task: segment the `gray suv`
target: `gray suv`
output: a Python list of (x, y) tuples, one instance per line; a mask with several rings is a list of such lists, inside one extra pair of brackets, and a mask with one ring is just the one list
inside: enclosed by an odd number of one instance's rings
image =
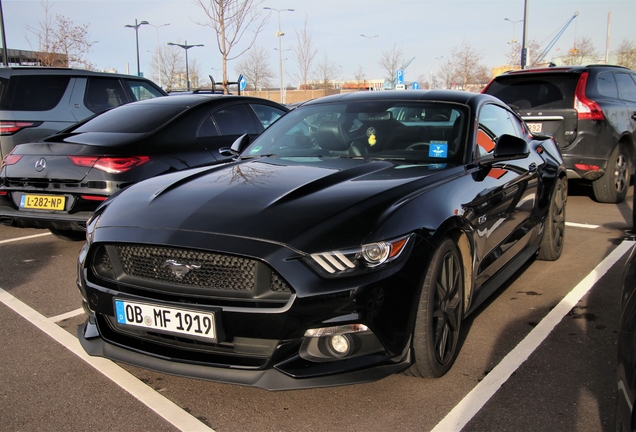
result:
[(17, 144), (34, 141), (57, 132), (81, 120), (110, 108), (135, 101), (168, 95), (161, 88), (148, 79), (128, 75), (94, 72), (80, 69), (33, 67), (0, 67), (0, 159), (8, 154)]
[(568, 170), (568, 178), (585, 180), (591, 183), (595, 199), (600, 202), (615, 203), (622, 202), (625, 198), (633, 169), (632, 161), (635, 153), (636, 133), (636, 73), (629, 69), (617, 66), (602, 65), (539, 68), (507, 72), (494, 78), (483, 91), (497, 97), (518, 111), (533, 133), (552, 135), (559, 146)]

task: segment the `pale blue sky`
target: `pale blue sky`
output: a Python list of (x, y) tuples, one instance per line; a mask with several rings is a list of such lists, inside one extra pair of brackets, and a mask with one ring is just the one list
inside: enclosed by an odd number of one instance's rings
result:
[[(296, 44), (295, 30), (301, 30), (306, 13), (313, 34), (313, 42), (321, 57), (325, 51), (334, 63), (341, 67), (342, 78), (351, 80), (361, 66), (366, 74), (369, 57), (369, 40), (360, 35), (380, 36), (370, 40), (373, 78), (383, 78), (375, 60), (396, 43), (400, 45), (406, 59), (415, 58), (404, 74), (409, 81), (437, 71), (441, 62), (449, 58), (452, 50), (466, 40), (483, 56), (482, 63), (489, 68), (504, 64), (514, 27), (515, 39), (521, 40), (523, 23), (514, 25), (504, 18), (514, 21), (523, 20), (524, 0), (265, 0), (261, 6), (296, 11), (281, 13), (281, 28), (286, 34), (282, 39), (283, 52)], [(145, 20), (156, 26), (171, 23), (158, 29), (148, 26), (139, 28), (141, 68), (147, 77), (152, 74), (151, 53), (158, 43), (174, 42), (206, 45), (188, 50), (190, 59), (196, 59), (204, 73), (220, 77), (221, 58), (211, 28), (197, 25), (194, 21), (202, 17), (202, 11), (190, 0), (50, 0), (51, 12), (69, 17), (76, 24), (90, 24), (90, 39), (98, 42), (92, 48), (89, 59), (100, 68), (112, 67), (121, 73), (136, 71), (135, 31), (123, 26)], [(571, 48), (576, 38), (590, 37), (600, 55), (605, 51), (608, 14), (611, 10), (611, 50), (615, 50), (625, 38), (636, 43), (636, 0), (529, 0), (528, 40), (534, 39), (545, 47), (562, 26), (578, 11), (579, 15), (570, 25), (548, 56), (556, 55)], [(37, 42), (26, 26), (37, 26), (44, 16), (40, 0), (2, 0), (8, 49), (37, 49)], [(278, 75), (278, 41), (276, 37), (278, 14), (274, 11), (267, 26), (257, 41), (257, 45), (271, 49), (271, 69)], [(284, 69), (292, 74), (297, 68), (289, 51)], [(231, 74), (237, 73), (235, 61), (229, 64)]]

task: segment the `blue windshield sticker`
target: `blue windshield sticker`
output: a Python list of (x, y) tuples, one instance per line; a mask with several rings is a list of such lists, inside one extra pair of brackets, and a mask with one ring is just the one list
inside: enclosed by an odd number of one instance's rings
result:
[(448, 145), (446, 141), (431, 141), (429, 147), (429, 157), (438, 158), (448, 158)]

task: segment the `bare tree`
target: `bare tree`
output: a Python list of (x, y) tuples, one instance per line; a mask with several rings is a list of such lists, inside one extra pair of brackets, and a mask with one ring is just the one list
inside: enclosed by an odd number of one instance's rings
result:
[(457, 74), (453, 64), (450, 59), (448, 59), (440, 65), (440, 69), (438, 75), (443, 84), (445, 89), (450, 89), (456, 80)]
[(274, 72), (272, 70), (269, 63), (269, 53), (266, 48), (254, 46), (243, 59), (238, 62), (236, 69), (236, 74), (242, 74), (246, 79), (249, 86), (255, 90), (261, 90), (265, 87), (269, 87), (271, 83), (271, 80), (275, 78)]
[(576, 38), (573, 48), (569, 52), (567, 57), (563, 59), (564, 64), (571, 65), (580, 65), (591, 62), (596, 62), (598, 55), (590, 37)]
[(636, 48), (633, 42), (625, 40), (623, 40), (616, 53), (616, 64), (622, 66), (627, 67), (633, 70), (636, 70)]
[(93, 68), (87, 57), (94, 42), (90, 41), (88, 32), (89, 24), (75, 25), (72, 20), (64, 16), (57, 14), (53, 20), (51, 16), (51, 6), (47, 0), (41, 3), (44, 13), (44, 19), (39, 22), (39, 27), (26, 26), (28, 31), (37, 37), (38, 43), (36, 58), (41, 66), (57, 66)]
[(473, 48), (468, 41), (464, 40), (460, 46), (455, 48), (452, 50), (451, 61), (457, 78), (461, 83), (464, 90), (477, 79), (475, 72), (480, 67), (479, 63), (483, 56)]
[(299, 83), (299, 87), (305, 91), (305, 99), (306, 97), (307, 83), (309, 79), (311, 69), (316, 55), (318, 51), (313, 46), (313, 41), (311, 28), (308, 27), (308, 20), (306, 13), (303, 28), (295, 31), (297, 40), (297, 45), (292, 47), (292, 53), (298, 65), (298, 73), (291, 76)]
[[(268, 15), (263, 14), (261, 6), (263, 0), (193, 0), (196, 5), (200, 6), (207, 18), (208, 22), (196, 22), (200, 25), (211, 27), (215, 32), (218, 49), (222, 56), (223, 82), (224, 92), (228, 94), (228, 78), (227, 61), (236, 59), (252, 47), (258, 35), (262, 30), (268, 19)], [(231, 51), (240, 44), (246, 33), (251, 33), (247, 43), (242, 43), (243, 48), (235, 54)]]
[(200, 88), (203, 86), (201, 85), (202, 71), (201, 66), (197, 59), (189, 59), (188, 69), (188, 73), (192, 88)]
[[(159, 65), (159, 69), (158, 73), (161, 74), (161, 82), (164, 83), (164, 87), (169, 91), (174, 89), (181, 88), (181, 77), (184, 77), (185, 73), (185, 68), (183, 51), (180, 47), (167, 45), (159, 48), (153, 57), (153, 62)], [(158, 82), (158, 76), (153, 79)]]
[(317, 79), (322, 85), (324, 91), (324, 95), (328, 95), (328, 90), (332, 85), (333, 81), (337, 78), (339, 68), (328, 56), (327, 52), (325, 51), (322, 58), (320, 60), (317, 65), (317, 71), (316, 73)]
[(404, 56), (401, 48), (395, 43), (390, 50), (386, 51), (382, 51), (381, 56), (379, 61), (379, 65), (386, 74), (386, 78), (391, 82), (391, 87), (394, 88), (396, 83), (396, 71), (404, 65)]

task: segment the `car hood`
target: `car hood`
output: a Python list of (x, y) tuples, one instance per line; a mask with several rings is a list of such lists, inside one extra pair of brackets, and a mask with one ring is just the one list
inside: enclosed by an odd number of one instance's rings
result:
[(386, 161), (369, 161), (349, 159), (316, 159), (295, 161), (272, 158), (262, 158), (257, 160), (240, 161), (204, 169), (194, 169), (153, 178), (132, 186), (107, 203), (107, 208), (100, 219), (99, 227), (122, 227), (196, 231), (278, 242), (302, 250), (355, 245), (367, 238), (382, 221), (411, 196), (453, 174), (440, 165), (407, 165)]

